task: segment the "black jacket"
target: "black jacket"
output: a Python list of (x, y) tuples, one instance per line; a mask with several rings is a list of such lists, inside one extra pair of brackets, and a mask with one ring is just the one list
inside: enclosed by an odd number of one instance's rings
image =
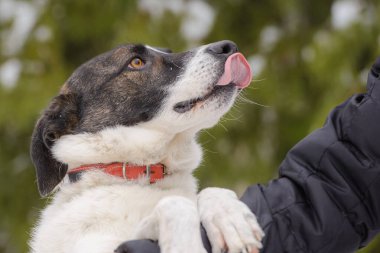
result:
[[(254, 185), (248, 188), (240, 199), (247, 204), (256, 215), (266, 235), (264, 239), (262, 253), (281, 253), (285, 252), (294, 253), (302, 252), (323, 253), (340, 253), (353, 252), (367, 244), (380, 232), (380, 57), (372, 68), (368, 76), (367, 93), (353, 96), (331, 112), (323, 128), (315, 131), (292, 148), (280, 166), (279, 178), (272, 181), (267, 185)], [(159, 252), (158, 244), (145, 240), (128, 242), (121, 247), (128, 248), (130, 253), (146, 252), (153, 253)], [(210, 251), (210, 245), (204, 232), (202, 230), (205, 247)]]

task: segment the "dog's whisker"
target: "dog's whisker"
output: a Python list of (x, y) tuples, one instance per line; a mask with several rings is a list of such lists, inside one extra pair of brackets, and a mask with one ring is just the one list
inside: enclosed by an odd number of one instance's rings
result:
[(214, 150), (207, 149), (202, 146), (202, 147), (205, 152), (205, 153), (218, 154), (218, 152), (216, 151), (212, 151)]
[(209, 131), (205, 130), (203, 131), (209, 135), (209, 136), (215, 140), (216, 140), (216, 137), (212, 135)]
[(240, 119), (221, 119), (221, 121), (219, 122), (223, 123), (227, 123), (231, 121), (237, 122), (235, 121), (240, 122), (244, 122)]
[(182, 67), (177, 65), (178, 64), (174, 63), (174, 61), (171, 61), (171, 63), (175, 66), (180, 69), (184, 70), (186, 69)]
[(262, 82), (267, 80), (264, 78), (262, 79), (252, 79), (249, 86), (245, 88), (245, 90), (248, 89), (253, 89), (255, 90), (260, 88), (258, 87), (257, 87), (254, 85), (258, 83), (262, 83)]
[(240, 109), (241, 109), (240, 105), (241, 103), (239, 102), (242, 102), (237, 100), (234, 105), (233, 108)]
[(247, 91), (247, 89), (252, 90), (258, 90), (261, 88), (259, 87), (249, 87), (251, 86), (245, 88)]
[(221, 121), (226, 121), (224, 122), (231, 121), (237, 121), (241, 122), (241, 120), (243, 117), (242, 115), (238, 116), (235, 116), (231, 115), (231, 117), (228, 117), (226, 116), (221, 119)]
[(184, 74), (180, 75), (178, 75), (177, 74), (176, 79), (180, 79), (186, 75)]
[(220, 123), (217, 125), (220, 125), (227, 133), (228, 131), (227, 127), (224, 126), (222, 122), (218, 122)]
[(259, 103), (254, 101), (247, 98), (242, 94), (240, 93), (238, 97), (237, 96), (237, 101), (240, 102), (251, 104), (257, 105), (263, 107), (267, 108), (270, 107), (272, 107), (267, 105), (261, 104)]
[(237, 110), (235, 111), (240, 112), (241, 108), (240, 104), (241, 104), (243, 103), (237, 100), (236, 101), (233, 106), (232, 109)]
[(252, 79), (250, 83), (256, 83), (266, 81), (266, 78), (261, 78), (263, 79)]

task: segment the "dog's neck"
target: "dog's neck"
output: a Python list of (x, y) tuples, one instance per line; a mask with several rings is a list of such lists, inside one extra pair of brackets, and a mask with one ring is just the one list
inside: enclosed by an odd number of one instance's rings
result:
[(179, 133), (172, 133), (162, 130), (153, 129), (146, 127), (135, 127), (115, 126), (117, 127), (108, 128), (96, 133), (87, 133), (63, 136), (56, 142), (52, 149), (54, 157), (61, 162), (68, 164), (69, 170), (76, 167), (86, 164), (120, 162), (127, 162), (139, 165), (146, 165), (158, 163), (163, 163), (167, 168), (168, 172), (173, 173), (182, 172), (191, 173), (200, 164), (202, 156), (200, 145), (196, 143), (195, 137), (195, 133), (190, 131)]

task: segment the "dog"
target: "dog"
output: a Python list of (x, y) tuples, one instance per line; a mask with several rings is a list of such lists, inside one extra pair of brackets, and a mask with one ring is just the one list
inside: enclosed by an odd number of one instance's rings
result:
[(36, 124), (31, 141), (31, 157), (35, 167), (39, 192), (43, 196), (54, 193), (50, 203), (43, 211), (32, 233), (30, 248), (31, 253), (72, 252), (112, 253), (123, 241), (134, 239), (148, 239), (157, 240), (163, 253), (193, 252), (205, 253), (200, 235), (200, 223), (204, 226), (211, 241), (213, 252), (252, 252), (261, 247), (262, 231), (254, 215), (229, 189), (207, 188), (197, 194), (197, 182), (192, 173), (200, 164), (202, 156), (201, 148), (195, 139), (200, 130), (214, 126), (231, 107), (240, 90), (248, 86), (252, 78), (251, 70), (247, 61), (232, 41), (220, 41), (184, 52), (177, 53), (141, 44), (131, 44), (123, 45), (90, 60), (79, 67), (62, 87), (58, 96), (54, 97)]

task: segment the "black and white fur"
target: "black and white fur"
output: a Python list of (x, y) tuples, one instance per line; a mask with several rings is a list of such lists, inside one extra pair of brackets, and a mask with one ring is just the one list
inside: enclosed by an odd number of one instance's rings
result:
[[(44, 197), (55, 190), (53, 200), (43, 211), (30, 241), (31, 253), (73, 253), (77, 252), (110, 253), (122, 242), (132, 239), (147, 238), (159, 241), (162, 253), (205, 252), (199, 233), (200, 221), (204, 224), (213, 247), (213, 252), (220, 252), (227, 249), (231, 252), (249, 252), (260, 245), (262, 234), (254, 216), (244, 204), (239, 201), (234, 193), (226, 189), (208, 188), (197, 195), (197, 183), (191, 172), (200, 164), (202, 156), (201, 146), (196, 142), (196, 135), (201, 129), (213, 127), (230, 108), (239, 91), (233, 83), (222, 87), (215, 85), (224, 71), (224, 65), (228, 56), (238, 51), (234, 43), (227, 41), (222, 41), (181, 53), (170, 53), (143, 45), (124, 45), (94, 58), (77, 69), (63, 86), (59, 95), (53, 99), (37, 123), (33, 135), (31, 147), (31, 156), (36, 168), (39, 191)], [(167, 168), (168, 176), (153, 185), (144, 177), (136, 181), (128, 181), (96, 171), (85, 172), (78, 182), (70, 183), (66, 172), (83, 164), (106, 163), (127, 162), (141, 165), (163, 163)], [(138, 69), (130, 68), (130, 61), (136, 57), (144, 61), (144, 66)]]

